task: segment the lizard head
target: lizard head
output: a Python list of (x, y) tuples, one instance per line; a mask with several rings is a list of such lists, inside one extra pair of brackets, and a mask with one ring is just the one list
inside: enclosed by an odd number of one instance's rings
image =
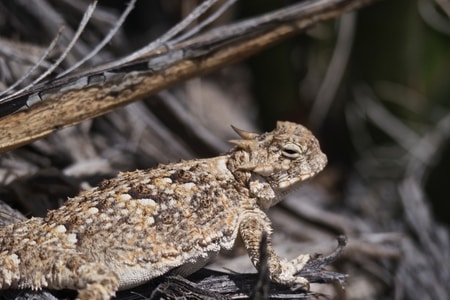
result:
[(271, 132), (259, 134), (246, 131), (233, 127), (233, 128), (242, 139), (229, 141), (237, 147), (237, 151), (241, 151), (240, 159), (234, 169), (238, 171), (250, 172), (249, 179), (250, 192), (255, 196), (263, 200), (265, 209), (277, 203), (288, 192), (297, 186), (301, 182), (313, 176), (322, 170), (325, 166), (327, 162), (327, 157), (321, 150), (318, 141), (310, 131), (301, 125), (295, 123), (278, 121), (275, 129)]

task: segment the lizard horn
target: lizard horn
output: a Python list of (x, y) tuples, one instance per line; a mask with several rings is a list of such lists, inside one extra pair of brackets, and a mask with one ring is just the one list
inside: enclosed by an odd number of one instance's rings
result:
[(254, 141), (246, 140), (229, 140), (228, 142), (235, 145), (244, 150), (249, 151), (252, 149), (252, 145), (254, 144)]
[(240, 129), (232, 125), (231, 124), (232, 129), (241, 137), (246, 140), (256, 139), (255, 138), (260, 134), (254, 133)]

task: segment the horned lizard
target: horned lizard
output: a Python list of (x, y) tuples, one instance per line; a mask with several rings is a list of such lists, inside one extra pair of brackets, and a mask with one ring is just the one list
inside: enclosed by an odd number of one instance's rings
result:
[[(109, 299), (119, 290), (136, 286), (168, 272), (186, 275), (195, 272), (222, 249), (230, 249), (240, 234), (253, 264), (258, 267), (260, 240), (264, 232), (271, 233), (272, 229), (266, 211), (280, 200), (301, 182), (322, 170), (328, 160), (321, 151), (317, 139), (303, 126), (293, 123), (279, 121), (275, 130), (261, 135), (234, 128), (242, 139), (229, 141), (236, 146), (224, 155), (207, 159), (198, 159), (163, 165), (151, 169), (120, 173), (117, 177), (103, 181), (96, 187), (70, 199), (60, 208), (49, 212), (45, 218), (32, 218), (0, 229), (0, 288), (61, 289), (65, 288), (78, 290), (78, 299)], [(310, 260), (310, 255), (301, 255), (291, 261), (278, 257), (268, 240), (268, 264), (271, 281), (295, 287), (307, 285), (307, 280), (294, 275)]]

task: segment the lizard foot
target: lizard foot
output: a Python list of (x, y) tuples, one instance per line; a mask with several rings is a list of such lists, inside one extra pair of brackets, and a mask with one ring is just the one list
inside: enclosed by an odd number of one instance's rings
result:
[(119, 287), (119, 279), (118, 275), (114, 272), (108, 270), (103, 266), (97, 263), (93, 263), (79, 268), (78, 272), (80, 276), (80, 281), (86, 282), (83, 287), (78, 288), (78, 295), (77, 300), (107, 300), (114, 296)]
[(271, 276), (272, 280), (280, 284), (289, 286), (294, 289), (305, 288), (303, 289), (309, 290), (310, 286), (309, 282), (306, 278), (299, 276), (295, 275), (303, 268), (310, 259), (310, 255), (300, 255), (294, 259), (289, 261), (285, 259), (281, 259), (279, 262), (279, 272), (274, 272)]

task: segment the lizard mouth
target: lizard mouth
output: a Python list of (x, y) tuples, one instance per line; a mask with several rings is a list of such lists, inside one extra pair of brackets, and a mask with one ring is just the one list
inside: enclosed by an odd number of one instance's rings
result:
[(281, 180), (279, 182), (278, 187), (282, 192), (286, 192), (290, 190), (294, 187), (299, 185), (302, 182), (312, 177), (318, 173), (316, 172), (312, 172), (310, 173), (302, 174), (293, 178), (289, 179), (286, 179), (280, 178)]

